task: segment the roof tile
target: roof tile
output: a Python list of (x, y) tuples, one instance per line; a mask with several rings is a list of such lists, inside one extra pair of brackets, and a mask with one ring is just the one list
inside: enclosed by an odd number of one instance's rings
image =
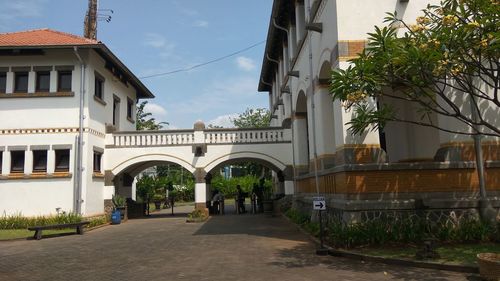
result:
[(76, 45), (87, 45), (100, 44), (100, 42), (98, 41), (70, 34), (45, 28), (43, 29), (39, 29), (7, 33), (0, 33), (0, 47), (14, 46), (18, 47), (23, 46), (54, 46), (69, 45), (67, 46)]

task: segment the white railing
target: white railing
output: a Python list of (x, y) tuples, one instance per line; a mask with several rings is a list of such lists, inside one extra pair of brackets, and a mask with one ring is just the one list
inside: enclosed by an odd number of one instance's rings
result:
[(178, 145), (207, 144), (234, 144), (265, 143), (289, 142), (290, 138), (289, 134), (283, 128), (268, 128), (264, 129), (210, 129), (203, 131), (186, 130), (170, 131), (157, 131), (117, 132), (106, 135), (106, 144), (115, 147), (131, 147), (154, 146), (174, 146)]
[(210, 144), (215, 144), (256, 143), (263, 143), (282, 142), (287, 141), (285, 134), (283, 129), (279, 128), (280, 129), (250, 129), (246, 130), (238, 129), (233, 130), (207, 131), (204, 132), (205, 139), (205, 143)]
[(167, 132), (163, 131), (161, 132), (154, 132), (114, 133), (112, 136), (112, 141), (111, 145), (116, 146), (122, 147), (135, 146), (158, 146), (181, 145), (187, 145), (194, 144), (194, 132)]

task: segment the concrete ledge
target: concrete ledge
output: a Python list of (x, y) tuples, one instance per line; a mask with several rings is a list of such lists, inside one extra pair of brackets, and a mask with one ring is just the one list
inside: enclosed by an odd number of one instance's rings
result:
[(327, 253), (332, 256), (341, 257), (371, 262), (377, 262), (392, 265), (409, 266), (413, 267), (433, 269), (467, 273), (479, 273), (479, 268), (476, 266), (456, 265), (452, 264), (446, 264), (430, 262), (420, 261), (416, 261), (403, 259), (387, 258), (376, 256), (365, 255), (357, 253), (329, 248)]

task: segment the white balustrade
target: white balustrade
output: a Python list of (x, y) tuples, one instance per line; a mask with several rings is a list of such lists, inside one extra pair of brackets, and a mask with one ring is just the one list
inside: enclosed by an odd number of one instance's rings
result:
[(248, 130), (238, 130), (230, 131), (232, 130), (216, 131), (205, 131), (205, 143), (210, 144), (219, 144), (256, 143), (284, 142), (291, 140), (285, 139), (284, 129), (275, 129), (271, 130), (267, 129), (263, 130), (253, 129)]
[[(195, 144), (195, 131), (163, 131), (151, 132), (145, 131), (143, 132), (135, 132), (131, 133), (127, 132), (122, 133), (118, 132), (113, 134), (109, 140), (111, 141), (110, 145), (121, 147), (159, 146), (182, 145), (190, 145)], [(201, 142), (203, 139), (206, 144), (235, 144), (258, 143), (290, 142), (290, 134), (286, 134), (284, 129), (279, 128), (275, 129), (253, 129), (243, 130), (239, 129), (231, 130), (208, 130), (203, 132)]]
[(136, 133), (116, 133), (112, 135), (112, 141), (111, 145), (121, 147), (146, 146), (157, 146), (180, 145), (190, 145), (194, 143), (194, 132), (157, 132), (153, 133), (149, 132), (138, 132)]

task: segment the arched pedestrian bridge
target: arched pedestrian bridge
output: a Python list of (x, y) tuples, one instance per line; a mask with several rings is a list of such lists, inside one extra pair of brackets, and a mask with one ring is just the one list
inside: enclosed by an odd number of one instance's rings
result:
[(105, 172), (105, 186), (113, 186), (123, 194), (132, 193), (132, 186), (133, 178), (147, 168), (161, 164), (170, 163), (178, 164), (193, 174), (196, 180), (195, 191), (195, 199), (197, 208), (205, 208), (206, 202), (210, 200), (208, 194), (210, 182), (210, 173), (218, 168), (235, 162), (246, 161), (253, 161), (264, 165), (270, 168), (279, 175), (279, 190), (286, 194), (293, 194), (292, 168), (293, 160), (291, 138), (291, 130), (282, 128), (236, 129), (206, 129), (202, 122), (197, 122), (192, 130), (137, 131), (129, 132), (114, 132), (106, 135)]

